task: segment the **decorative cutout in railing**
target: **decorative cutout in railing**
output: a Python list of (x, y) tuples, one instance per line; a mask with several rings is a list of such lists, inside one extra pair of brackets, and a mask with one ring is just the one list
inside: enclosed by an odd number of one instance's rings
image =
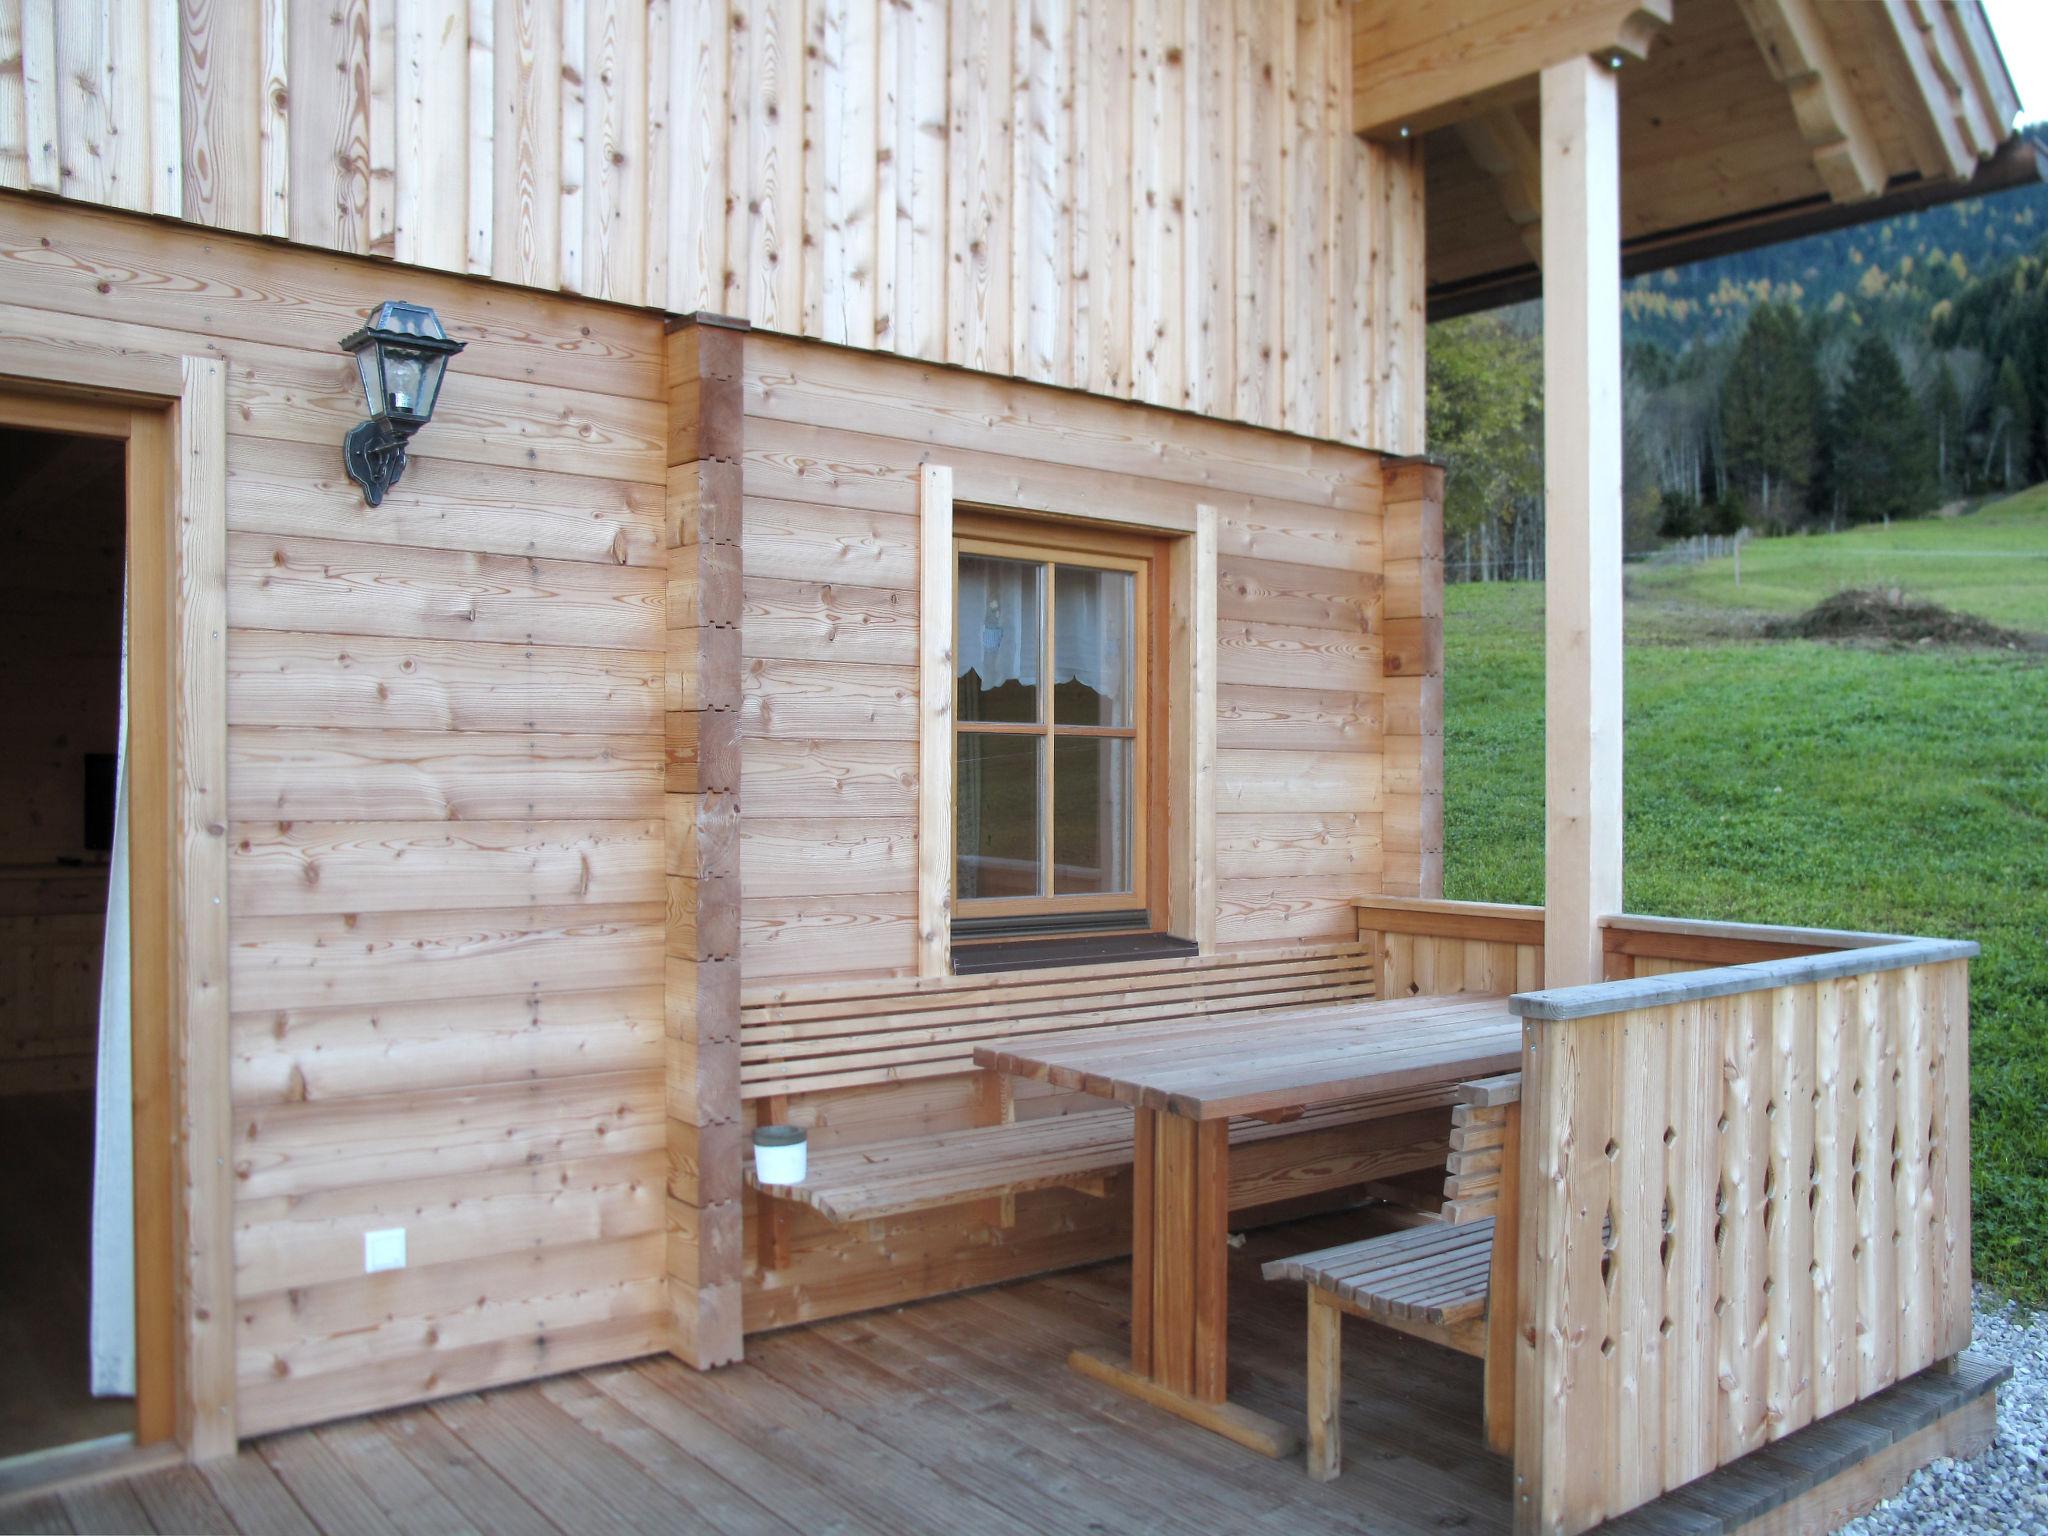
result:
[(1970, 1339), (1968, 960), (1976, 946), (1939, 941), (1875, 942), (1859, 948), (1517, 997), (1525, 1022), (1522, 1218), (1517, 1361), (1517, 1530), (1574, 1533), (1643, 1503), (1963, 1349)]

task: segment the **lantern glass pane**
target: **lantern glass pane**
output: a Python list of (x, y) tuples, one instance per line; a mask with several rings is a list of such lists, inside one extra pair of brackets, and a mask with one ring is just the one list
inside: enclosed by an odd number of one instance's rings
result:
[(382, 414), (384, 409), (384, 393), (380, 362), (380, 349), (374, 343), (364, 346), (354, 354), (358, 369), (368, 414), (374, 417)]
[(438, 393), (449, 356), (443, 352), (426, 355), (422, 360), (421, 394), (417, 412), (422, 418), (431, 417), (436, 405)]

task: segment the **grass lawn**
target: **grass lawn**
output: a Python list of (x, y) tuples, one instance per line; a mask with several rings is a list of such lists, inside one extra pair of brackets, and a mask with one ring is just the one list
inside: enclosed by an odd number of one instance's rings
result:
[(1776, 614), (1800, 612), (1843, 587), (1899, 586), (1919, 597), (2014, 628), (2048, 634), (2048, 485), (2042, 485), (1958, 518), (1917, 520), (1820, 536), (1756, 540), (1744, 546), (1741, 586), (1735, 587), (1733, 560), (1630, 571), (1635, 589), (1647, 598)]
[[(1729, 639), (1726, 613), (1701, 612), (1700, 640), (1678, 639), (1671, 594), (1660, 592), (1654, 630), (1632, 630), (1627, 665), (1626, 902), (1632, 912), (1974, 937), (1984, 951), (1972, 970), (1976, 1270), (1980, 1278), (2034, 1305), (2048, 1304), (2048, 661), (2039, 654), (1921, 648), (1890, 650), (1812, 642)], [(1446, 894), (1456, 899), (1542, 901), (1542, 589), (1536, 584), (1454, 585), (1446, 614)], [(2007, 590), (1972, 576), (1967, 607), (2017, 625), (2043, 579), (2023, 564), (2005, 564)], [(1773, 542), (1816, 551), (1816, 574), (1784, 566), (1779, 589), (1825, 595), (1842, 563), (1826, 538)], [(2033, 517), (2048, 529), (2048, 493), (2035, 492)]]

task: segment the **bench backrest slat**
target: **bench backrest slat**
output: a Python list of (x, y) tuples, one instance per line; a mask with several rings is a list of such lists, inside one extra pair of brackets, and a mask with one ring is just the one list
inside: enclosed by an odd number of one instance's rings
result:
[(749, 1099), (950, 1075), (971, 1070), (973, 1048), (992, 1040), (1070, 1030), (1336, 1004), (1375, 996), (1372, 955), (1364, 944), (1348, 943), (1245, 950), (1215, 955), (1026, 972), (1004, 977), (894, 978), (765, 989), (743, 999), (741, 1034), (742, 1096)]

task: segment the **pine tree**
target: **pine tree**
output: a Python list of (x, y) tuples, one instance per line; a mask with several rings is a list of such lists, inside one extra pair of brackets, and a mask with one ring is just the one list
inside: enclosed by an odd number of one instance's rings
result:
[(1959, 449), (1964, 425), (1964, 407), (1952, 372), (1946, 361), (1936, 360), (1927, 405), (1935, 437), (1936, 481), (1940, 494), (1946, 498), (1961, 479), (1954, 471), (1961, 468)]
[(1996, 473), (2001, 484), (2007, 488), (2023, 483), (2031, 466), (2034, 414), (2025, 381), (2015, 358), (2008, 355), (2001, 364), (1994, 386), (1991, 429), (1987, 444), (1985, 471), (1987, 479)]
[(1814, 480), (1809, 492), (1809, 504), (1814, 514), (1832, 526), (1839, 522), (1842, 511), (1843, 496), (1841, 482), (1841, 395), (1839, 390), (1825, 390), (1816, 413), (1818, 432)]
[(1786, 523), (1802, 505), (1814, 475), (1820, 383), (1811, 337), (1795, 309), (1788, 305), (1763, 304), (1752, 313), (1730, 363), (1721, 394), (1722, 451), (1731, 480), (1764, 522)]
[(1859, 341), (1841, 390), (1833, 440), (1835, 479), (1845, 515), (1854, 523), (1908, 516), (1925, 510), (1932, 476), (1932, 445), (1926, 422), (1913, 397), (1890, 341), (1873, 333)]

